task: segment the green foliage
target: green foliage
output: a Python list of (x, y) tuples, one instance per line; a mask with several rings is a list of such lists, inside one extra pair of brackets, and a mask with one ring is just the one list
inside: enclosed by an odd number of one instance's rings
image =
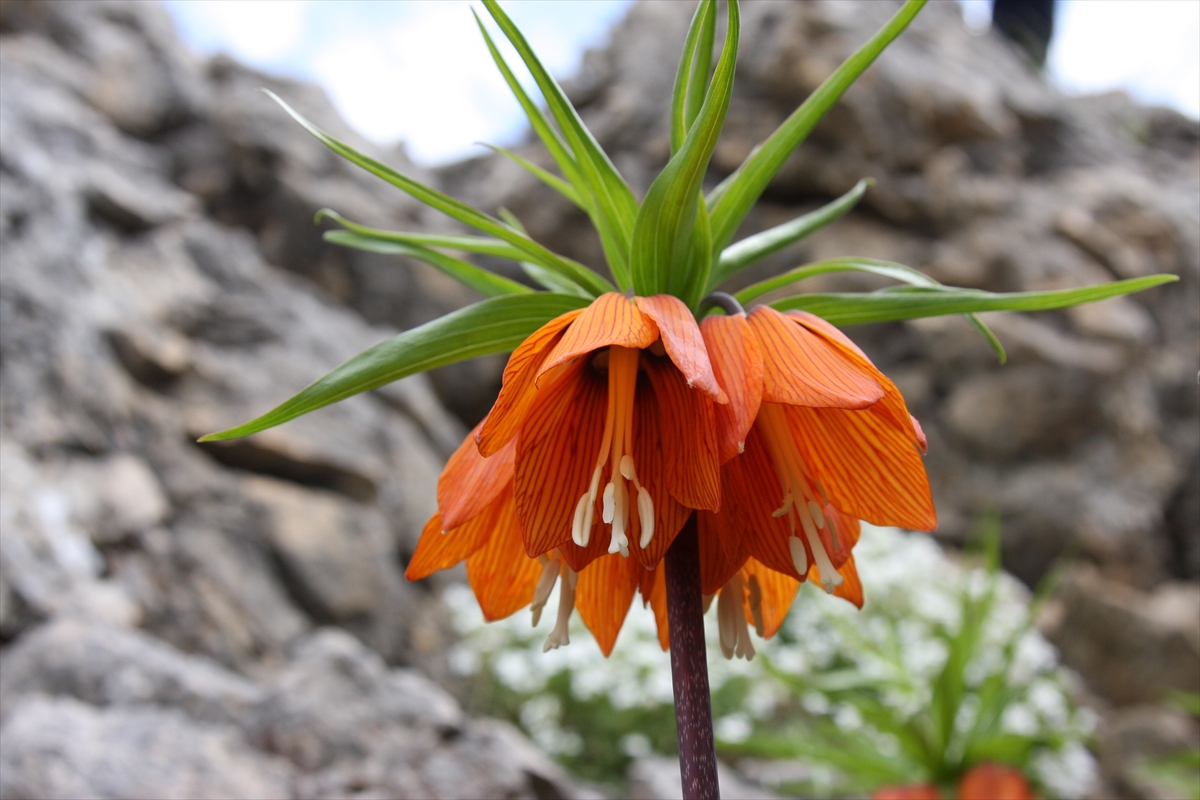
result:
[(477, 356), (512, 350), (541, 325), (567, 311), (585, 306), (587, 300), (556, 293), (530, 293), (503, 296), (486, 300), (402, 333), (363, 351), (267, 413), (239, 426), (203, 437), (200, 441), (217, 441), (242, 437), (277, 425), (325, 406), (413, 374)]

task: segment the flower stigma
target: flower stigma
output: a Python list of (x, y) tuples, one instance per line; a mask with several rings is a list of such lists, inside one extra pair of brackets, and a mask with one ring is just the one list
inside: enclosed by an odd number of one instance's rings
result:
[(792, 533), (787, 541), (795, 570), (802, 576), (806, 574), (809, 564), (803, 541), (797, 535), (797, 524), (802, 531), (818, 570), (817, 579), (829, 594), (844, 581), (833, 565), (818, 532), (827, 527), (834, 541), (838, 541), (831, 519), (827, 519), (817, 496), (824, 496), (823, 488), (812, 478), (796, 445), (782, 407), (777, 404), (763, 402), (755, 424), (760, 426), (778, 476), (783, 494), (781, 506), (772, 515), (776, 517), (786, 516)]
[[(634, 490), (640, 530), (639, 547), (646, 548), (654, 535), (654, 505), (649, 492), (638, 479), (633, 457), (633, 414), (640, 350), (613, 345), (591, 362), (598, 369), (607, 368), (608, 384), (606, 421), (599, 452), (588, 490), (577, 502), (572, 523), (572, 539), (577, 546), (586, 547), (590, 540), (596, 500), (599, 494), (602, 502), (602, 521), (611, 526), (611, 536), (608, 552), (629, 556), (630, 492)], [(600, 493), (600, 481), (605, 463), (610, 465), (610, 480)]]

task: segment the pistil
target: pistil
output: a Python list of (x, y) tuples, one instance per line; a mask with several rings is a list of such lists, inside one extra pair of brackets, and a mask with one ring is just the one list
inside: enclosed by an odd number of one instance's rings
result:
[(561, 566), (562, 579), (555, 627), (548, 636), (543, 647), (543, 653), (569, 644), (569, 621), (574, 609), (577, 574), (570, 566), (562, 561)]

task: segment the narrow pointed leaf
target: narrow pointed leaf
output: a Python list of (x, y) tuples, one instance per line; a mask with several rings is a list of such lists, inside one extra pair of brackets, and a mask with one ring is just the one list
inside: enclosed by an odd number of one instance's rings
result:
[(517, 79), (473, 8), (472, 13), (491, 56), (510, 90), (524, 111), (533, 129), (545, 145), (562, 172), (573, 185), (578, 186), (582, 184), (582, 179), (577, 162), (568, 149), (567, 145), (549, 123), (542, 112), (533, 101)]
[(682, 146), (688, 132), (702, 105), (707, 87), (715, 29), (716, 11), (716, 0), (701, 0), (696, 9), (686, 37), (675, 80), (672, 102), (671, 133), (671, 150), (672, 156)]
[(484, 146), (508, 158), (528, 171), (544, 183), (557, 191), (577, 206), (586, 210), (585, 204), (571, 184), (521, 156), (509, 149), (484, 143)]
[(519, 30), (495, 0), (484, 0), (485, 7), (523, 60), (546, 100), (550, 111), (572, 151), (582, 174), (582, 182), (593, 199), (596, 223), (603, 239), (611, 241), (614, 250), (610, 252), (606, 246), (606, 255), (617, 282), (624, 288), (628, 286), (627, 257), (637, 206), (634, 195), (581, 120), (559, 85), (543, 66)]
[[(564, 277), (532, 262), (522, 260), (519, 264), (528, 276), (542, 287), (554, 292), (559, 292), (584, 298), (590, 301), (596, 297), (586, 290)], [(503, 207), (497, 210), (502, 219), (513, 228), (523, 233), (527, 232), (522, 223), (511, 211)]]
[(807, 310), (838, 326), (883, 322), (951, 314), (997, 311), (1040, 311), (1064, 308), (1140, 291), (1180, 279), (1176, 275), (1153, 275), (1141, 278), (1119, 281), (1092, 287), (1034, 292), (1002, 293), (950, 289), (942, 290), (915, 289), (867, 294), (808, 294), (789, 298), (770, 304), (778, 310)]
[(338, 213), (329, 209), (323, 209), (317, 212), (315, 222), (327, 218), (332, 219), (344, 228), (367, 238), (388, 242), (395, 242), (429, 248), (436, 247), (518, 260), (526, 257), (522, 251), (503, 241), (490, 237), (433, 234), (385, 230), (359, 224), (345, 218)]
[(725, 43), (701, 111), (682, 146), (652, 184), (637, 216), (631, 252), (631, 270), (635, 291), (643, 296), (667, 292), (683, 297), (691, 287), (704, 287), (709, 276), (703, 272), (705, 260), (692, 258), (695, 246), (694, 235), (702, 181), (725, 119), (732, 90), (740, 28), (739, 8), (736, 0), (730, 0)]
[(710, 277), (708, 291), (715, 288), (732, 275), (744, 268), (807, 236), (844, 215), (856, 205), (875, 180), (867, 178), (859, 181), (850, 191), (822, 207), (795, 219), (748, 237), (724, 249)]
[(214, 441), (238, 438), (270, 428), (330, 404), (422, 371), (474, 357), (513, 350), (540, 326), (565, 312), (586, 306), (587, 300), (558, 294), (534, 293), (493, 298), (467, 307), (400, 334), (363, 351), (267, 413), (239, 426), (203, 437), (200, 441)]
[(336, 153), (400, 189), (422, 202), (468, 225), (509, 243), (524, 253), (527, 258), (564, 275), (598, 294), (614, 289), (608, 281), (577, 262), (554, 253), (531, 239), (518, 233), (492, 217), (429, 187), (356, 150), (319, 129), (269, 90), (263, 90), (312, 135)]
[(524, 294), (532, 291), (529, 287), (485, 270), (469, 262), (424, 247), (367, 237), (352, 231), (326, 231), (324, 239), (332, 243), (382, 254), (406, 256), (419, 260), (444, 272), (485, 297), (495, 297), (512, 294)]
[(805, 100), (803, 104), (724, 181), (711, 194), (708, 201), (712, 219), (714, 245), (722, 250), (731, 239), (744, 218), (788, 157), (805, 139), (817, 123), (850, 86), (882, 52), (908, 25), (924, 5), (926, 0), (909, 0), (872, 38), (852, 55)]
[[(866, 259), (845, 258), (818, 262), (804, 266), (746, 288), (735, 296), (744, 305), (768, 292), (815, 275), (841, 271), (862, 271), (893, 279), (909, 285), (935, 290), (948, 289), (919, 271), (898, 263)], [(1001, 364), (1006, 362), (1007, 356), (1003, 346), (993, 331), (974, 313), (965, 315), (968, 320), (980, 333), (994, 350)]]
[(493, 59), (510, 89), (524, 110), (533, 128), (546, 146), (575, 192), (577, 204), (587, 212), (597, 230), (611, 270), (619, 285), (623, 290), (628, 288), (628, 246), (627, 237), (623, 238), (606, 217), (598, 211), (596, 201), (576, 159), (569, 151), (558, 132), (554, 130), (543, 113), (532, 101), (513, 73), (473, 8), (472, 13)]

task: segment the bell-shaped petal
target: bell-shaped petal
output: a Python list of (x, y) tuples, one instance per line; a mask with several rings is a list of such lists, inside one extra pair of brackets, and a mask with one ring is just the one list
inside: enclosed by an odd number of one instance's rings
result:
[(610, 654), (629, 609), (640, 581), (642, 568), (636, 559), (626, 558), (614, 553), (601, 556), (579, 574), (575, 598), (575, 606), (606, 657)]
[(514, 483), (515, 502), (527, 554), (532, 558), (570, 541), (574, 511), (579, 500), (588, 490), (604, 430), (606, 410), (606, 385), (603, 379), (595, 376), (584, 361), (573, 365), (549, 387), (539, 390), (518, 436)]
[(603, 294), (590, 304), (567, 328), (563, 336), (547, 356), (538, 373), (538, 378), (555, 367), (564, 364), (577, 357), (601, 348), (614, 345), (637, 349), (647, 348), (660, 336), (655, 322), (641, 311), (633, 301), (621, 294), (611, 292)]
[(667, 360), (643, 355), (642, 363), (651, 380), (660, 416), (663, 454), (663, 472), (667, 488), (673, 497), (689, 508), (716, 511), (720, 505), (719, 459), (712, 402), (699, 393), (690, 389), (680, 372)]
[(763, 399), (770, 402), (809, 407), (859, 409), (871, 406), (884, 396), (884, 390), (871, 372), (842, 355), (840, 351), (796, 321), (767, 306), (757, 306), (747, 318), (758, 340), (764, 362)]
[(763, 358), (755, 337), (745, 316), (738, 314), (729, 316), (711, 315), (701, 323), (700, 328), (717, 381), (728, 397), (728, 403), (714, 406), (720, 458), (723, 464), (743, 451), (746, 437), (757, 415), (762, 398), (763, 382)]
[(467, 437), (447, 462), (438, 482), (437, 490), (438, 508), (446, 529), (451, 530), (465, 523), (479, 514), (511, 483), (514, 469), (515, 441), (511, 440), (490, 457), (485, 458), (479, 451), (475, 438), (481, 428), (482, 422)]
[(539, 328), (517, 347), (510, 357), (503, 374), (501, 391), (488, 415), (474, 434), (482, 455), (489, 457), (514, 438), (533, 400), (540, 368), (549, 352), (560, 340), (564, 331), (584, 311), (580, 309), (562, 314)]
[(919, 530), (934, 530), (937, 519), (922, 458), (907, 431), (897, 427), (890, 415), (870, 409), (860, 411), (784, 406), (789, 426), (805, 462), (825, 489), (830, 502), (848, 515), (879, 525), (891, 525)]
[(722, 404), (727, 402), (726, 395), (716, 378), (706, 348), (706, 343), (692, 313), (682, 301), (671, 295), (664, 295), (636, 298), (637, 307), (656, 324), (666, 353), (684, 376), (689, 387), (697, 389), (714, 402)]
[(529, 558), (524, 551), (519, 523), (516, 517), (512, 494), (510, 489), (499, 505), (487, 543), (468, 557), (466, 566), (468, 579), (486, 620), (491, 621), (504, 618), (531, 603), (541, 571), (539, 560)]

